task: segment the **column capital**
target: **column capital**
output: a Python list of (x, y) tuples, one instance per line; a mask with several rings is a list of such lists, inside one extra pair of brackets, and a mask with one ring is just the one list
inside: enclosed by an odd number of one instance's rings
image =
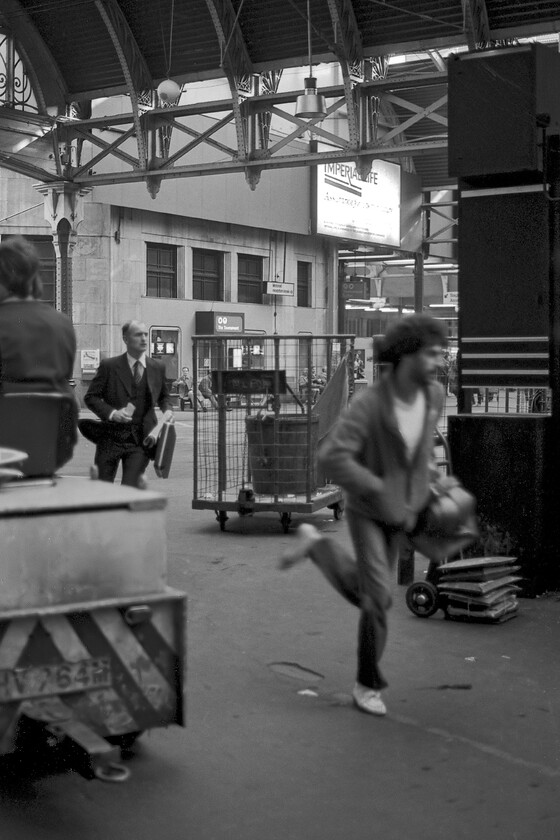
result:
[(90, 192), (91, 188), (75, 186), (68, 181), (45, 184), (37, 184), (33, 187), (44, 196), (44, 217), (51, 226), (54, 235), (56, 233), (61, 220), (66, 220), (70, 226), (71, 233), (76, 235), (78, 226), (83, 220), (83, 199)]

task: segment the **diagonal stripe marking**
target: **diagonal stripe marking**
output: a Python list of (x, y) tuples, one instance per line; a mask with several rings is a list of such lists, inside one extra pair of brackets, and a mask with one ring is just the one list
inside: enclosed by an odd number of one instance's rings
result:
[(131, 677), (116, 648), (104, 635), (94, 620), (91, 612), (69, 614), (68, 618), (76, 633), (93, 657), (106, 657), (110, 659), (116, 693), (125, 704), (136, 721), (139, 729), (145, 729), (160, 724), (161, 719), (169, 717), (166, 715), (156, 714), (154, 709), (137, 685), (136, 681)]
[(178, 653), (177, 648), (177, 641), (174, 623), (176, 614), (175, 610), (170, 609), (168, 605), (161, 604), (152, 606), (152, 615), (151, 622), (168, 646), (174, 653)]
[(70, 662), (77, 662), (91, 658), (91, 654), (83, 644), (68, 621), (65, 616), (49, 616), (41, 618), (41, 622), (65, 661)]
[(16, 667), (20, 657), (27, 644), (36, 623), (37, 619), (33, 618), (27, 618), (12, 620), (4, 635), (0, 647), (0, 661), (2, 669), (12, 669)]
[(175, 707), (176, 701), (175, 692), (150, 659), (144, 649), (135, 638), (117, 610), (105, 610), (92, 613), (92, 618), (107, 640), (115, 650), (130, 675), (151, 705), (158, 711)]

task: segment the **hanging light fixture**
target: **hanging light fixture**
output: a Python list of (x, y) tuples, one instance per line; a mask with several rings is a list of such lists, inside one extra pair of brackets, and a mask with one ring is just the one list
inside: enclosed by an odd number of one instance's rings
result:
[(311, 21), (310, 14), (310, 0), (307, 0), (308, 51), (309, 67), (309, 76), (305, 80), (305, 87), (304, 94), (298, 96), (296, 104), (296, 116), (302, 118), (312, 118), (325, 117), (327, 112), (325, 97), (317, 92), (317, 82), (312, 73)]
[(174, 10), (175, 0), (172, 0), (171, 5), (169, 42), (169, 53), (168, 57), (162, 31), (162, 38), (164, 51), (167, 62), (167, 77), (157, 86), (157, 93), (159, 98), (160, 104), (164, 106), (176, 104), (180, 97), (182, 90), (181, 86), (174, 80), (170, 78), (173, 40)]

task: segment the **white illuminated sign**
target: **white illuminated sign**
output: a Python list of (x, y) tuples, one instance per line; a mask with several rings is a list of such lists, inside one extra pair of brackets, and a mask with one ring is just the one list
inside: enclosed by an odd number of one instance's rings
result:
[(370, 172), (365, 181), (361, 181), (354, 163), (331, 163), (317, 167), (317, 208), (316, 233), (399, 247), (401, 238), (400, 226), (401, 169), (399, 165), (374, 159)]

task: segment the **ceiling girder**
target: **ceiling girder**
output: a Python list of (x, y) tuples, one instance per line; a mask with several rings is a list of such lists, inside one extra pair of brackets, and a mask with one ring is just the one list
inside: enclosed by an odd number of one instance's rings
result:
[[(356, 85), (356, 96), (373, 99), (379, 97), (385, 111), (396, 105), (412, 114), (406, 118), (392, 116), (386, 136), (362, 138), (358, 147), (349, 142), (346, 114), (346, 99), (344, 85), (331, 86), (322, 90), (329, 100), (327, 115), (337, 115), (337, 133), (325, 127), (322, 117), (304, 121), (282, 106), (296, 100), (297, 92), (270, 93), (246, 98), (239, 106), (240, 118), (249, 122), (264, 112), (287, 125), (277, 129), (276, 138), (259, 155), (257, 150), (242, 157), (220, 133), (236, 117), (231, 99), (188, 105), (179, 105), (147, 111), (136, 120), (133, 113), (79, 120), (61, 119), (54, 122), (34, 114), (34, 119), (44, 123), (44, 130), (52, 130), (55, 150), (59, 146), (64, 152), (64, 167), (50, 177), (62, 177), (78, 186), (135, 181), (152, 178), (149, 184), (163, 179), (224, 172), (245, 171), (248, 181), (256, 184), (262, 170), (341, 160), (355, 160), (359, 171), (365, 170), (374, 156), (397, 158), (410, 170), (410, 156), (446, 147), (446, 118), (437, 111), (446, 102), (440, 91), (446, 80), (446, 73), (431, 73), (365, 81)], [(150, 160), (145, 163), (131, 151), (131, 140), (152, 135), (157, 129), (176, 129), (175, 146), (167, 159)], [(423, 119), (432, 119), (441, 129), (436, 138), (425, 144), (404, 139), (403, 131)], [(434, 102), (421, 107), (411, 102), (407, 92), (413, 88), (434, 86)], [(204, 163), (191, 163), (195, 150), (205, 144), (230, 159)], [(331, 151), (309, 152), (306, 134), (311, 129), (316, 139)], [(119, 170), (111, 173), (93, 172), (94, 167), (111, 159), (118, 162)], [(189, 117), (209, 119), (210, 124), (206, 130), (200, 128), (200, 119), (190, 127)], [(77, 154), (71, 154), (72, 144), (82, 143), (82, 158), (76, 166)], [(190, 153), (191, 159), (181, 166), (174, 164)], [(122, 171), (122, 162), (130, 166), (132, 172)], [(180, 143), (180, 134), (187, 135), (184, 143)], [(2, 109), (0, 109), (0, 132), (2, 127)], [(289, 154), (281, 154), (290, 144)], [(95, 149), (87, 145), (88, 140)]]
[(233, 110), (236, 132), (238, 152), (240, 159), (246, 159), (248, 154), (246, 121), (241, 111), (241, 98), (239, 88), (241, 78), (252, 74), (252, 64), (238, 22), (238, 17), (235, 13), (230, 0), (205, 0), (219, 41), (221, 54), (221, 65), (229, 84), (232, 100), (230, 106)]
[[(206, 162), (167, 169), (161, 168), (151, 173), (162, 179), (169, 179), (237, 173), (255, 169), (260, 170), (306, 167), (326, 163), (353, 161), (358, 157), (399, 158), (405, 156), (427, 154), (447, 148), (447, 138), (438, 140), (415, 142), (391, 146), (380, 145), (363, 150), (350, 150), (307, 152), (258, 160)], [(83, 187), (140, 182), (146, 178), (146, 173), (137, 170), (121, 172), (110, 172), (85, 176), (75, 182), (77, 186)]]
[(352, 79), (352, 67), (362, 61), (362, 53), (361, 38), (350, 0), (327, 0), (335, 37), (333, 48), (341, 68), (346, 102), (349, 138), (350, 145), (356, 149), (360, 148), (359, 115), (359, 107), (362, 103), (354, 98)]
[(138, 92), (142, 90), (147, 86), (152, 87), (152, 80), (143, 79), (142, 66), (141, 61), (137, 61), (140, 51), (134, 49), (134, 38), (130, 32), (130, 40), (127, 35), (128, 25), (114, 0), (95, 0), (95, 5), (106, 27), (117, 54), (130, 97), (138, 151), (139, 166), (143, 169), (147, 168), (147, 139), (141, 127)]
[(123, 13), (115, 0), (96, 0), (96, 5), (106, 25), (110, 22), (109, 32), (111, 36), (115, 35), (118, 40), (119, 50), (123, 54), (119, 56), (122, 67), (123, 59), (126, 65), (126, 72), (130, 79), (130, 83), (135, 91), (150, 90), (153, 86), (153, 81), (146, 61)]

